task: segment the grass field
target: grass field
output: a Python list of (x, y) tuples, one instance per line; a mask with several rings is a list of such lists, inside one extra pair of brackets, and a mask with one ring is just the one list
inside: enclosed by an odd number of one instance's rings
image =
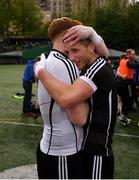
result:
[[(6, 169), (29, 164), (36, 163), (36, 148), (41, 137), (42, 131), (42, 126), (41, 128), (42, 123), (40, 117), (36, 119), (31, 118), (27, 118), (22, 115), (22, 100), (13, 99), (12, 95), (18, 92), (23, 93), (22, 82), (22, 78), (24, 67), (24, 65), (0, 65), (0, 155), (0, 172)], [(134, 118), (133, 126), (129, 127), (122, 127), (117, 120), (115, 134), (113, 143), (113, 147), (115, 158), (115, 179), (139, 179), (139, 127), (137, 127), (137, 123), (139, 120), (139, 107), (138, 110), (130, 115)], [(36, 94), (36, 86), (34, 84), (33, 93)], [(20, 124), (12, 124), (15, 122)], [(32, 98), (36, 99), (36, 96)], [(36, 126), (30, 125), (35, 124)]]

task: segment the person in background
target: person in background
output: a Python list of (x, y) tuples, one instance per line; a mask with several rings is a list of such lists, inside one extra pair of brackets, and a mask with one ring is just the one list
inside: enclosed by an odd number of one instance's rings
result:
[(117, 68), (117, 67), (111, 59), (110, 58), (106, 60), (107, 64), (111, 67), (114, 73), (115, 74), (116, 74)]
[[(38, 100), (38, 96), (36, 100), (34, 103), (31, 103), (30, 113), (28, 114), (30, 114), (35, 118), (37, 118), (40, 114), (40, 109)], [(33, 64), (33, 72), (34, 70), (34, 65), (41, 60), (41, 57), (39, 56), (37, 56), (34, 61)], [(38, 88), (38, 80), (35, 75), (34, 73), (34, 75), (35, 81), (37, 85)], [(48, 54), (47, 53), (44, 53), (46, 60), (48, 56)]]
[[(139, 99), (138, 101), (139, 93), (139, 67), (137, 66), (135, 66), (133, 74), (133, 100), (134, 102), (132, 103), (136, 104), (137, 107), (139, 107)], [(138, 63), (136, 59), (135, 62), (136, 63)]]
[(135, 92), (136, 90), (134, 80), (134, 74), (136, 67), (138, 70), (139, 66), (139, 63), (135, 61), (135, 50), (131, 49), (127, 49), (125, 56), (125, 57), (120, 60), (119, 65), (117, 72), (117, 77), (118, 75), (117, 82), (117, 87), (118, 95), (120, 96), (122, 103), (122, 110), (120, 115), (118, 118), (120, 122), (123, 126), (130, 126), (132, 123), (130, 118), (129, 117), (129, 113), (132, 111), (135, 97)]
[(22, 111), (23, 115), (27, 115), (31, 116), (34, 114), (31, 112), (31, 108), (32, 102), (31, 103), (32, 95), (32, 84), (35, 83), (34, 71), (33, 68), (34, 62), (33, 60), (29, 60), (28, 59), (27, 64), (24, 71), (23, 77), (23, 81), (24, 95), (23, 103), (23, 107)]

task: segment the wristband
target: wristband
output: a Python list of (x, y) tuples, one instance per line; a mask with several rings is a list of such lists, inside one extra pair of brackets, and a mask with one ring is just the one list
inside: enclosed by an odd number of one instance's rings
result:
[(101, 36), (98, 35), (94, 29), (93, 34), (91, 38), (92, 42), (97, 46), (100, 45), (101, 40)]

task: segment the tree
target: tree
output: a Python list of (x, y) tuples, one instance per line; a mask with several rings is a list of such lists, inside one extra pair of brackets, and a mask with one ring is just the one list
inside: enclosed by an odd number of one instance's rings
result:
[(36, 33), (40, 27), (41, 23), (42, 15), (41, 15), (39, 7), (37, 6), (35, 0), (27, 1), (29, 0), (13, 0), (14, 5), (13, 9), (14, 11), (13, 15), (14, 17), (12, 23), (12, 24), (16, 26), (17, 30), (17, 35), (20, 35), (24, 36), (28, 35), (28, 36), (32, 35)]
[(4, 35), (9, 36), (9, 30), (11, 18), (12, 16), (11, 17), (12, 11), (12, 7), (11, 9), (12, 4), (10, 0), (1, 0), (0, 3), (0, 25), (1, 23), (0, 29), (0, 33), (2, 37)]
[(71, 6), (71, 2), (66, 0), (65, 1), (65, 16), (67, 17), (71, 17), (72, 11)]
[[(105, 41), (107, 45), (111, 48), (119, 49), (120, 50), (124, 50), (130, 47), (134, 48), (132, 47), (138, 46), (138, 37), (137, 33), (139, 32), (138, 25), (139, 27), (138, 17), (138, 13), (139, 11), (137, 3), (129, 5), (127, 0), (122, 0), (124, 1), (118, 0), (106, 0), (106, 3), (104, 8), (103, 9), (99, 7), (96, 9), (95, 14), (95, 22), (94, 26), (99, 33), (101, 34)], [(133, 27), (135, 28), (130, 28)]]
[(92, 24), (93, 20), (93, 15), (95, 8), (95, 1), (97, 0), (78, 0), (77, 2), (78, 6), (76, 14), (74, 14), (74, 18), (79, 19), (83, 24), (87, 25), (92, 26), (93, 22)]
[(124, 29), (126, 40), (127, 48), (133, 48), (139, 51), (139, 34), (138, 36), (139, 28), (139, 3), (135, 3), (131, 4), (128, 8), (128, 13), (126, 17), (124, 27), (126, 28)]

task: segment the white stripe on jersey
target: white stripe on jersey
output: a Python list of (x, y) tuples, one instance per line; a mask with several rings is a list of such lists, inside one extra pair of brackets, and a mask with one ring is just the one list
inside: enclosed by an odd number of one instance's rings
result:
[(108, 147), (107, 147), (109, 136), (109, 132), (111, 123), (112, 109), (112, 104), (113, 106), (112, 101), (112, 89), (109, 94), (109, 121), (107, 129), (107, 133), (105, 146), (107, 155), (108, 157)]
[(84, 80), (85, 82), (91, 86), (94, 92), (97, 90), (97, 87), (93, 80), (92, 80), (95, 75), (106, 63), (105, 59), (101, 58), (103, 57), (98, 57), (100, 58), (96, 58), (98, 59), (87, 69), (86, 73), (81, 76), (80, 75), (80, 79)]
[(77, 78), (79, 75), (78, 73), (77, 75), (77, 70), (75, 64), (70, 60), (61, 54), (57, 53), (59, 52), (54, 52), (54, 54), (53, 54), (55, 58), (56, 58), (62, 61), (65, 65), (66, 66), (70, 76), (71, 80), (72, 84), (76, 78), (77, 80)]
[(88, 126), (86, 130), (86, 133), (84, 133), (84, 138), (82, 146), (82, 150), (83, 150), (85, 146), (86, 140), (88, 136), (90, 125), (91, 127), (92, 118), (93, 110), (92, 112), (93, 106), (93, 99), (91, 96), (91, 110), (89, 114), (89, 122)]
[(106, 62), (103, 58), (99, 57), (90, 67), (84, 75), (85, 76), (89, 78), (90, 79), (92, 79), (97, 72), (106, 64)]

